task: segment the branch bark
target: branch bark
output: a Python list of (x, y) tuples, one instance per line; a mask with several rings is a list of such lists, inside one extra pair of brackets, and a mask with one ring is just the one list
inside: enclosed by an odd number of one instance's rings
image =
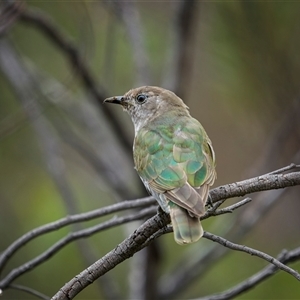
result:
[[(157, 215), (148, 220), (141, 226), (128, 238), (107, 254), (92, 265), (69, 281), (60, 291), (53, 296), (52, 300), (72, 299), (82, 290), (95, 280), (109, 271), (117, 265), (132, 256), (152, 241), (158, 231), (168, 232), (171, 230), (162, 230), (169, 224), (170, 220), (169, 216), (163, 213), (164, 214)], [(268, 174), (235, 183), (222, 186), (211, 191), (211, 197), (213, 202), (233, 197), (242, 196), (249, 193), (260, 191), (283, 188), (296, 185), (300, 185), (300, 172), (292, 172), (288, 174)]]
[(59, 292), (52, 297), (52, 300), (63, 300), (73, 299), (79, 292), (92, 283), (98, 278), (106, 273), (125, 260), (129, 258), (142, 249), (147, 245), (147, 241), (154, 233), (163, 228), (170, 222), (170, 216), (164, 213), (159, 215), (156, 215), (145, 222), (126, 239), (115, 248), (89, 267), (76, 276), (61, 288)]
[(251, 193), (268, 190), (279, 189), (292, 186), (299, 185), (300, 183), (300, 172), (293, 172), (286, 174), (268, 174), (249, 179), (234, 183), (221, 186), (210, 191), (210, 196), (213, 202), (216, 202), (220, 200), (225, 199), (236, 197), (244, 196)]

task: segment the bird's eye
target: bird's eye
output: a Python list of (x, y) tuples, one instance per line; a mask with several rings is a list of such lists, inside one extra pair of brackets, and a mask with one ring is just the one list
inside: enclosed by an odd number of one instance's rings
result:
[(138, 94), (136, 97), (136, 102), (139, 104), (141, 104), (145, 102), (147, 98), (148, 97), (144, 94)]

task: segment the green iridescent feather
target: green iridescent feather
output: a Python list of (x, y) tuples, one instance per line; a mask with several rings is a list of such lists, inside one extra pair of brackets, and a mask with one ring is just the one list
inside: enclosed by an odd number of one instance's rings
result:
[(213, 154), (209, 139), (200, 123), (196, 120), (190, 117), (182, 117), (179, 122), (170, 122), (165, 117), (160, 125), (158, 121), (152, 126), (141, 129), (136, 136), (134, 144), (134, 156), (135, 166), (137, 171), (144, 183), (151, 193), (155, 195), (158, 200), (167, 202), (171, 214), (172, 222), (174, 229), (175, 240), (180, 244), (192, 242), (200, 238), (203, 233), (199, 218), (205, 211), (204, 206), (207, 199), (208, 190), (215, 177), (214, 162)]
[(214, 172), (214, 162), (208, 146), (209, 140), (203, 128), (197, 120), (190, 118), (184, 118), (179, 124), (169, 125), (165, 131), (165, 124), (151, 128), (142, 128), (136, 136), (134, 146), (134, 157), (136, 170), (143, 179), (148, 181), (151, 186), (151, 181), (155, 181), (162, 186), (162, 190), (164, 191), (180, 187), (187, 181), (193, 187), (198, 187), (203, 184), (208, 176), (208, 172)]

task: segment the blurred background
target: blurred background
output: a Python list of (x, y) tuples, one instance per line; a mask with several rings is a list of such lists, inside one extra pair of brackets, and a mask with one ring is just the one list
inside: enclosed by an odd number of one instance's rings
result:
[[(300, 163), (300, 2), (288, 2), (140, 1), (1, 1), (0, 28), (0, 253), (21, 235), (39, 226), (71, 214), (85, 212), (124, 200), (147, 196), (133, 167), (132, 154), (133, 128), (130, 118), (118, 107), (105, 106), (101, 102), (108, 96), (121, 95), (130, 89), (142, 85), (155, 85), (170, 89), (179, 95), (190, 108), (191, 115), (200, 121), (211, 138), (216, 153), (218, 178), (214, 186), (234, 182), (267, 173), (293, 163)], [(77, 299), (189, 299), (221, 292), (248, 278), (266, 266), (266, 261), (241, 253), (224, 251), (223, 247), (203, 239), (194, 245), (183, 247), (174, 244), (172, 233), (162, 237), (150, 247), (117, 267), (78, 295)], [(299, 247), (300, 238), (300, 221), (299, 186), (288, 189), (252, 194), (253, 201), (232, 214), (203, 221), (205, 230), (276, 256), (284, 249)], [(33, 288), (51, 297), (67, 281), (112, 249), (141, 224), (135, 222), (96, 234), (81, 242), (68, 245), (44, 263), (17, 279), (14, 283)], [(280, 271), (274, 276), (236, 299), (300, 299), (300, 284), (292, 277)], [(2, 273), (0, 280), (14, 268), (35, 257), (72, 230), (94, 225), (106, 218), (45, 234), (29, 243), (13, 256)], [(3, 299), (37, 299), (13, 287), (4, 290)], [(290, 265), (295, 269), (300, 269), (300, 262)]]

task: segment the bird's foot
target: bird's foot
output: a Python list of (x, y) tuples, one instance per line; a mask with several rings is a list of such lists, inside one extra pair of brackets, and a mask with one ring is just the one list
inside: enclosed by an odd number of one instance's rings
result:
[(224, 201), (219, 201), (215, 203), (214, 204), (211, 198), (210, 193), (208, 196), (207, 202), (210, 207), (208, 208), (208, 212), (213, 213), (215, 212)]
[(207, 202), (210, 207), (209, 209), (213, 209), (214, 208), (214, 204), (211, 198), (210, 194), (208, 194)]
[(157, 209), (157, 214), (160, 215), (166, 214), (165, 213), (161, 207), (159, 205)]

